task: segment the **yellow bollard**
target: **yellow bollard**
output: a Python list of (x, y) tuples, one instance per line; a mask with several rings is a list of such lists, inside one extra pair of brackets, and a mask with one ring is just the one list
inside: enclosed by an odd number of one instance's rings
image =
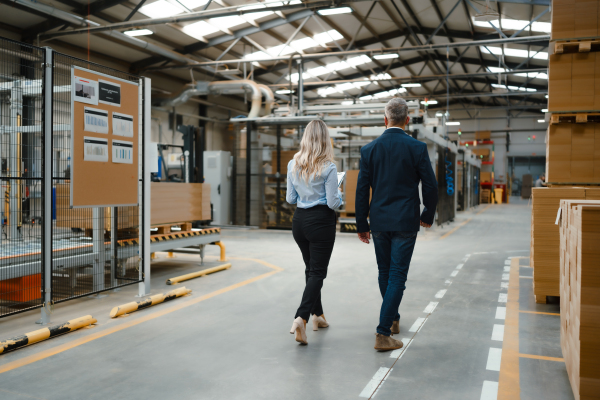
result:
[(175, 258), (174, 253), (172, 252), (168, 252), (167, 257), (168, 258)]
[(73, 331), (89, 325), (95, 324), (98, 321), (90, 315), (67, 321), (66, 323), (33, 331), (20, 336), (16, 337), (0, 342), (0, 354), (6, 351), (11, 350), (42, 341), (55, 336)]
[(223, 270), (231, 268), (231, 263), (230, 263), (219, 266), (188, 274), (169, 279), (166, 281), (167, 285), (170, 285), (184, 281), (198, 277), (199, 277), (213, 273)]
[(110, 313), (110, 317), (113, 318), (124, 314), (129, 313), (145, 308), (186, 295), (192, 292), (192, 290), (182, 287), (163, 294), (159, 294), (152, 296), (147, 299), (137, 302), (126, 303), (126, 304), (119, 306), (113, 308)]
[(220, 260), (218, 261), (227, 261), (226, 258), (226, 248), (224, 244), (222, 242), (218, 241), (219, 242), (215, 242), (214, 244), (219, 246), (220, 248)]

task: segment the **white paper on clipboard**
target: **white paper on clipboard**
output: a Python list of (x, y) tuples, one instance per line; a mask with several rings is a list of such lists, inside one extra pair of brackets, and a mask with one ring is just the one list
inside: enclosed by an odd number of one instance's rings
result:
[(339, 172), (337, 173), (338, 183), (338, 187), (340, 187), (343, 182), (344, 181), (346, 176), (346, 172)]

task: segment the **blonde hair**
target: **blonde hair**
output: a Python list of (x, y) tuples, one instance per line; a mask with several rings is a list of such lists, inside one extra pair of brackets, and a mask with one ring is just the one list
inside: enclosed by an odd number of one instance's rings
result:
[(323, 170), (328, 164), (334, 160), (334, 153), (327, 125), (322, 120), (313, 120), (306, 127), (300, 146), (300, 151), (294, 155), (295, 164), (292, 171), (307, 182), (313, 176), (320, 176)]

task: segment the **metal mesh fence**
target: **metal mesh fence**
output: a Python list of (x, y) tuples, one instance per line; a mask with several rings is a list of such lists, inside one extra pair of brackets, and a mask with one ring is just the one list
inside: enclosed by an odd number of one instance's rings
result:
[(298, 132), (302, 127), (283, 125), (273, 125), (263, 126), (252, 124), (249, 142), (247, 137), (248, 125), (244, 123), (236, 126), (236, 137), (234, 151), (234, 158), (233, 195), (232, 199), (234, 224), (243, 225), (259, 226), (263, 228), (270, 228), (291, 229), (293, 216), (296, 206), (286, 203), (287, 173), (287, 164), (299, 148)]
[[(2, 200), (0, 226), (0, 317), (42, 306), (45, 301), (58, 302), (140, 282), (144, 275), (140, 270), (139, 233), (142, 229), (141, 225), (143, 161), (143, 118), (139, 117), (138, 136), (138, 180), (139, 206), (115, 207), (70, 208), (71, 129), (71, 67), (78, 66), (112, 77), (141, 84), (140, 77), (57, 53), (52, 51), (52, 87), (45, 84), (47, 50), (0, 37), (0, 147)], [(52, 176), (51, 192), (43, 187), (44, 168), (51, 168)], [(44, 158), (45, 132), (52, 132), (50, 158)], [(44, 99), (50, 97), (48, 90), (52, 95), (51, 113), (44, 114)], [(45, 246), (46, 238), (43, 227), (50, 222), (50, 250)], [(50, 215), (44, 213), (44, 204), (48, 204)], [(139, 110), (143, 110), (140, 90)], [(43, 280), (45, 276), (51, 277), (50, 283)]]
[[(62, 54), (54, 53), (53, 62), (53, 84), (54, 88), (53, 109), (54, 134), (53, 139), (53, 186), (55, 194), (55, 210), (56, 218), (52, 228), (53, 255), (52, 260), (52, 298), (54, 303), (133, 283), (140, 281), (138, 247), (134, 240), (139, 237), (140, 207), (114, 207), (70, 208), (70, 199), (71, 137), (70, 125), (71, 121), (71, 67), (76, 66), (128, 81), (139, 82), (139, 77)], [(142, 143), (142, 130), (138, 129), (139, 143)]]
[(43, 88), (42, 83), (44, 55), (43, 49), (0, 38), (0, 145), (2, 198), (1, 215), (0, 259), (0, 316), (22, 311), (41, 306), (42, 302), (43, 275), (41, 258), (42, 178), (42, 151), (41, 147), (43, 131), (42, 126)]

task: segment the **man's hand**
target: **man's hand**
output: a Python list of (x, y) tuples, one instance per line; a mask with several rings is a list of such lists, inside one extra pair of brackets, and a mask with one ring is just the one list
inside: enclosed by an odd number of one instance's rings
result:
[(431, 228), (432, 225), (430, 224), (425, 223), (422, 221), (420, 221), (420, 226), (427, 228)]
[(358, 233), (358, 236), (360, 240), (364, 243), (369, 244), (370, 242), (369, 243), (370, 236), (370, 232), (361, 232), (363, 233)]

